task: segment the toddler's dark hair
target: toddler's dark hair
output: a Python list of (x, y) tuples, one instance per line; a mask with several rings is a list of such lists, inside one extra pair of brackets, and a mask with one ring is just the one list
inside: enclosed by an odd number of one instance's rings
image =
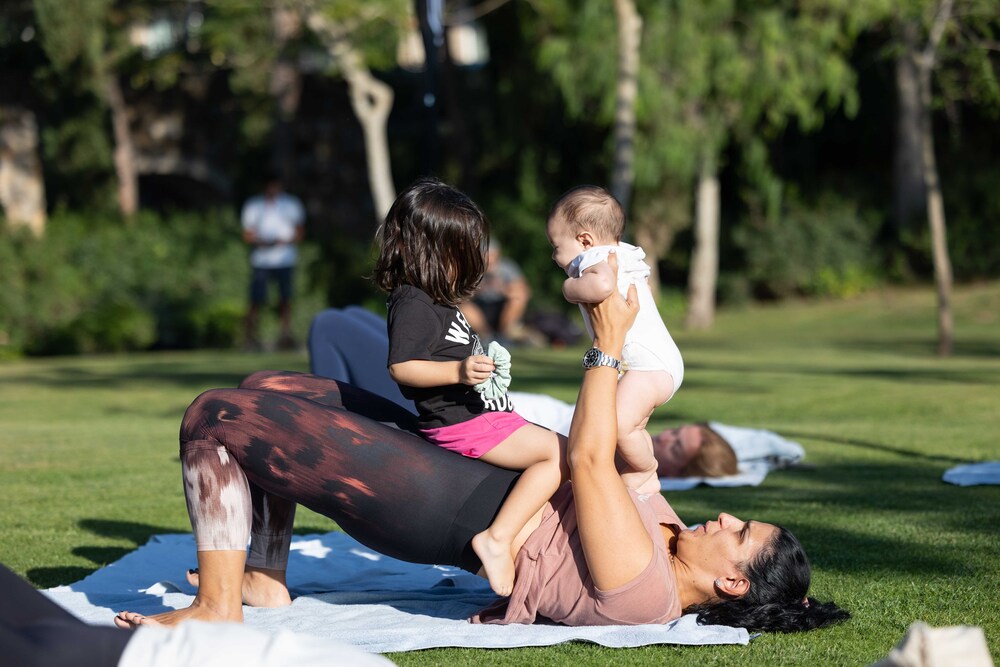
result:
[(475, 292), (486, 270), (485, 252), (488, 246), (489, 224), (484, 214), (472, 200), (454, 187), (432, 178), (420, 178), (397, 197), (375, 236), (380, 248), (373, 279), (382, 290), (389, 292), (403, 285), (415, 286), (426, 292), (435, 302), (445, 305), (456, 306)]

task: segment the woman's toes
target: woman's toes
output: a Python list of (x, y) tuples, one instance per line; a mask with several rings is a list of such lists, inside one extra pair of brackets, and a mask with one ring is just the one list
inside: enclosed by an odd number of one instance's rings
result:
[(118, 613), (114, 619), (114, 622), (117, 627), (124, 629), (133, 629), (142, 623), (145, 618), (143, 615), (135, 612), (123, 611)]
[(117, 627), (125, 629), (134, 629), (141, 625), (162, 625), (157, 619), (147, 617), (140, 613), (127, 611), (122, 611), (115, 617), (114, 622)]

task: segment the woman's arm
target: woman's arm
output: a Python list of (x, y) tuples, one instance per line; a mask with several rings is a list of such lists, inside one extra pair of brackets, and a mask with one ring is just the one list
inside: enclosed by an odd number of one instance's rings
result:
[(389, 373), (393, 380), (399, 384), (414, 387), (430, 387), (457, 384), (477, 385), (489, 378), (494, 369), (494, 364), (491, 358), (485, 355), (469, 356), (461, 361), (446, 361), (412, 360), (389, 365)]
[[(617, 427), (615, 400), (618, 375), (614, 368), (598, 366), (585, 372), (569, 436), (568, 457), (581, 539), (589, 571), (597, 588), (607, 591), (625, 584), (638, 576), (648, 565), (653, 555), (653, 544), (615, 466)], [(594, 346), (611, 356), (620, 359), (625, 336), (638, 311), (638, 300), (634, 286), (629, 289), (627, 301), (614, 291), (609, 298), (588, 308), (595, 334)], [(609, 261), (612, 270), (617, 271), (617, 259), (611, 254)]]
[(585, 270), (579, 278), (568, 278), (564, 281), (563, 290), (564, 296), (568, 302), (573, 303), (595, 304), (603, 301), (615, 291), (617, 286), (616, 272), (611, 268), (607, 262), (602, 261)]

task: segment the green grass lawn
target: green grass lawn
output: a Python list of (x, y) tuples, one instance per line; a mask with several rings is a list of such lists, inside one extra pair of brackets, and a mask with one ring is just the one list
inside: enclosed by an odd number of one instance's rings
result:
[[(650, 647), (615, 651), (586, 644), (512, 650), (432, 650), (389, 656), (403, 665), (456, 664), (759, 664), (864, 665), (883, 657), (914, 619), (934, 625), (975, 624), (985, 628), (995, 662), (1000, 657), (1000, 486), (959, 488), (940, 482), (942, 471), (961, 462), (1000, 458), (1000, 283), (963, 288), (956, 296), (956, 356), (945, 361), (934, 357), (934, 301), (930, 290), (877, 292), (849, 302), (792, 304), (722, 313), (713, 332), (696, 334), (673, 329), (688, 366), (682, 390), (656, 414), (655, 428), (690, 419), (771, 428), (804, 444), (808, 467), (774, 473), (759, 488), (694, 490), (667, 496), (689, 524), (714, 517), (720, 510), (786, 525), (804, 542), (814, 565), (813, 596), (836, 600), (855, 616), (838, 628), (796, 635), (763, 635), (746, 647)], [(246, 373), (263, 368), (307, 369), (307, 359), (301, 354), (250, 355), (226, 352), (195, 352), (18, 361), (0, 364), (0, 560), (40, 588), (73, 582), (140, 546), (154, 533), (189, 531), (179, 476), (177, 431), (184, 408), (202, 389), (235, 385)], [(580, 376), (580, 348), (555, 352), (516, 350), (514, 357), (515, 389), (546, 392), (573, 401)], [(303, 510), (296, 519), (298, 532), (327, 531), (334, 523)]]

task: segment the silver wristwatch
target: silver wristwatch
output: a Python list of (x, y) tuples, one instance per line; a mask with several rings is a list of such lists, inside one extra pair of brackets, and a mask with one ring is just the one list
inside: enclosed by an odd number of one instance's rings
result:
[(582, 365), (584, 369), (588, 369), (600, 366), (605, 366), (613, 368), (620, 374), (622, 371), (622, 362), (619, 360), (606, 354), (596, 347), (592, 347), (583, 355)]

